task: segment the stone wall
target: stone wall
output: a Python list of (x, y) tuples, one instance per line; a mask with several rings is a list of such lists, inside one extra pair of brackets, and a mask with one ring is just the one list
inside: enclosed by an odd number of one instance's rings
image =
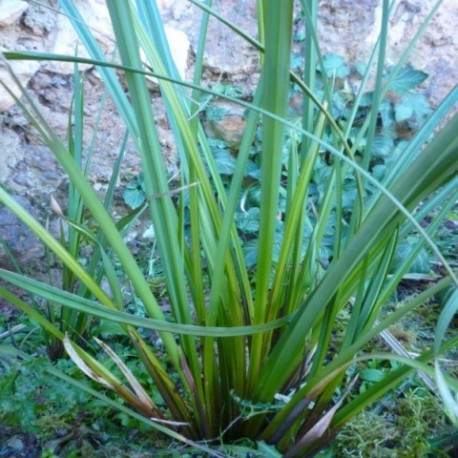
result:
[[(62, 193), (65, 186), (65, 177), (52, 155), (39, 141), (25, 118), (4, 89), (0, 86), (0, 184), (4, 186), (42, 219), (50, 213), (48, 207), (49, 195)], [(56, 12), (58, 8), (56, 0), (44, 0), (40, 2), (16, 0), (0, 0), (0, 50), (35, 50), (72, 54), (77, 48), (80, 55), (84, 55), (82, 46), (76, 47), (76, 37), (66, 17)], [(343, 55), (349, 61), (367, 60), (377, 36), (381, 14), (381, 0), (321, 0), (319, 12), (319, 31), (323, 53), (331, 52)], [(437, 104), (458, 81), (458, 37), (455, 31), (458, 20), (458, 1), (444, 0), (439, 12), (416, 48), (410, 60), (413, 66), (429, 73), (430, 77), (421, 87), (433, 104)], [(72, 93), (72, 64), (24, 61), (11, 64), (22, 84), (28, 86), (32, 98), (58, 133), (65, 139)], [(258, 72), (258, 55), (248, 44), (219, 22), (211, 19), (205, 63), (205, 77), (210, 80), (227, 81), (241, 87), (243, 92), (250, 93), (256, 84)], [(159, 0), (158, 4), (167, 26), (167, 35), (180, 73), (184, 76), (192, 77), (192, 58), (197, 40), (200, 11), (186, 0)], [(96, 189), (103, 189), (106, 185), (124, 133), (114, 106), (108, 101), (102, 115), (90, 178)], [(391, 21), (390, 45), (387, 57), (388, 63), (395, 63), (435, 2), (434, 0), (403, 0), (398, 2)], [(96, 32), (96, 37), (104, 52), (110, 53), (114, 48), (109, 19), (103, 0), (74, 0), (83, 17)], [(255, 0), (214, 0), (214, 8), (250, 34), (256, 35)], [(85, 119), (86, 145), (90, 143), (102, 93), (102, 86), (96, 70), (84, 67), (87, 71), (85, 84), (86, 94)], [(0, 209), (0, 235), (8, 242), (19, 257), (35, 253), (29, 246), (33, 246), (30, 235)], [(153, 89), (152, 102), (156, 108), (164, 154), (169, 168), (175, 167), (173, 139), (168, 130), (161, 103)], [(133, 145), (129, 144), (124, 165), (124, 173), (136, 173), (139, 169), (139, 161)], [(10, 88), (14, 88), (4, 68), (0, 68), (0, 76)]]

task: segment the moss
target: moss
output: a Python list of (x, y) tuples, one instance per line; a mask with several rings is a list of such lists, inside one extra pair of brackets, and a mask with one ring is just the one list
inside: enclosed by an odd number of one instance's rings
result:
[(429, 391), (421, 387), (406, 389), (394, 399), (395, 395), (391, 396), (386, 402), (396, 407), (388, 411), (380, 412), (381, 403), (377, 407), (378, 411), (364, 411), (344, 427), (338, 435), (329, 456), (338, 457), (386, 458), (391, 457), (396, 458), (453, 456), (445, 449), (432, 449), (431, 444), (436, 437), (442, 437), (446, 434), (453, 434), (453, 426), (449, 424), (439, 402)]

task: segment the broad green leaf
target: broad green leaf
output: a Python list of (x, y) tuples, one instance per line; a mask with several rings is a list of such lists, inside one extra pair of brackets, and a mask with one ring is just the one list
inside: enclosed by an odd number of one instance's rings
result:
[[(428, 78), (428, 74), (422, 71), (414, 69), (410, 66), (406, 66), (401, 69), (398, 73), (394, 81), (391, 85), (389, 89), (393, 92), (399, 93), (403, 93), (414, 88), (418, 86)], [(388, 73), (388, 76), (392, 70), (391, 68)]]
[(214, 150), (214, 156), (218, 172), (223, 175), (230, 175), (234, 173), (236, 163), (236, 159), (230, 154), (228, 150), (216, 149), (218, 150)]
[(125, 202), (128, 206), (134, 210), (140, 207), (144, 203), (146, 196), (146, 192), (144, 182), (141, 175), (139, 175), (125, 187), (123, 194), (123, 198)]
[(323, 60), (324, 62), (324, 70), (327, 76), (331, 78), (334, 76), (338, 78), (344, 78), (349, 75), (350, 71), (345, 61), (344, 57), (333, 53), (324, 56)]
[(394, 143), (392, 138), (387, 136), (383, 137), (379, 136), (374, 138), (373, 147), (373, 156), (377, 158), (386, 158), (390, 155), (394, 148)]
[(413, 116), (413, 108), (410, 104), (406, 103), (401, 103), (396, 105), (395, 112), (395, 116), (396, 122), (402, 122), (409, 119)]
[(252, 241), (245, 243), (243, 246), (243, 252), (245, 261), (247, 268), (252, 268), (256, 265), (257, 261), (257, 250), (258, 250), (256, 241)]
[(402, 97), (399, 103), (395, 104), (395, 117), (397, 122), (402, 122), (408, 120), (412, 120), (418, 123), (423, 122), (426, 118), (432, 111), (430, 106), (428, 102), (425, 97), (419, 94), (413, 93), (405, 93)]
[(247, 212), (238, 212), (236, 215), (236, 224), (238, 229), (244, 233), (250, 234), (251, 233), (256, 233), (259, 229), (259, 208), (255, 207), (251, 207)]
[[(422, 249), (415, 260), (412, 264), (409, 270), (409, 273), (429, 273), (431, 270), (431, 261), (430, 256), (426, 249)], [(412, 243), (405, 242), (400, 244), (397, 249), (392, 268), (393, 272), (397, 268), (410, 253), (413, 249), (414, 244), (415, 240), (412, 240)]]

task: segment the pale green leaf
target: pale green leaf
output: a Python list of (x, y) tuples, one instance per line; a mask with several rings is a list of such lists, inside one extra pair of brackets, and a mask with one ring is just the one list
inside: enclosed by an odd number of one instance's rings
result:
[(403, 93), (416, 87), (426, 80), (428, 74), (422, 71), (414, 69), (410, 66), (406, 66), (400, 70), (390, 88), (391, 92)]
[(327, 76), (330, 77), (344, 78), (349, 75), (350, 71), (343, 57), (336, 54), (332, 53), (324, 56), (323, 60), (324, 64), (324, 70)]

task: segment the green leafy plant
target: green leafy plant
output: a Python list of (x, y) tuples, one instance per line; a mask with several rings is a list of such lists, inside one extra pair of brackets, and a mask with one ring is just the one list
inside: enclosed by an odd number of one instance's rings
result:
[[(376, 129), (370, 169), (374, 177), (381, 180), (396, 161), (400, 152), (405, 145), (405, 136), (412, 136), (431, 111), (427, 99), (413, 91), (428, 77), (425, 73), (405, 65), (397, 74), (387, 97), (378, 108), (379, 122)], [(341, 128), (348, 127), (350, 121), (352, 124), (348, 140), (353, 143), (360, 130), (360, 125), (372, 108), (373, 92), (363, 93), (359, 106), (354, 105), (356, 96), (351, 88), (349, 77), (352, 79), (351, 84), (360, 84), (362, 76), (360, 66), (346, 64), (341, 56), (332, 54), (323, 56), (324, 78), (317, 70), (317, 93), (324, 94), (327, 78), (336, 78), (333, 87), (331, 113)], [(247, 163), (245, 182), (242, 188), (243, 196), (235, 215), (236, 226), (242, 238), (246, 264), (251, 267), (256, 263), (256, 242), (259, 229), (259, 213), (261, 186), (262, 132), (258, 132)], [(322, 150), (315, 163), (308, 191), (308, 199), (319, 207), (322, 203), (327, 181), (333, 170), (333, 157)], [(219, 139), (210, 139), (208, 143), (213, 153), (217, 170), (223, 177), (223, 182), (227, 188), (236, 168), (236, 160), (227, 143)], [(342, 208), (344, 212), (351, 212), (357, 189), (354, 174), (349, 171), (345, 176), (342, 188)], [(284, 214), (286, 202), (288, 177), (289, 170), (287, 166), (288, 154), (284, 154), (281, 186), (279, 197), (278, 211)], [(329, 224), (321, 248), (321, 261), (327, 264), (332, 255), (334, 228)], [(431, 269), (427, 251), (423, 248), (417, 260), (411, 267), (411, 271), (418, 273), (427, 273)], [(226, 108), (221, 108), (216, 104), (209, 103), (205, 109), (205, 116), (210, 119), (224, 120), (227, 114)], [(289, 152), (301, 143), (300, 135), (294, 129), (286, 133), (285, 144)], [(404, 259), (406, 252), (411, 250), (415, 239), (408, 237), (397, 249), (396, 258)], [(141, 190), (142, 180), (140, 175), (127, 186), (125, 195), (136, 188), (142, 200), (147, 195)], [(364, 152), (367, 136), (363, 135), (354, 149), (356, 157)], [(323, 138), (327, 141), (332, 141), (333, 129), (327, 125)], [(229, 95), (242, 94), (232, 87), (220, 93)], [(277, 240), (282, 238), (283, 226), (277, 222)], [(306, 209), (311, 222), (315, 219), (311, 205)], [(304, 251), (307, 247), (310, 227), (303, 241)], [(300, 126), (301, 118), (294, 119), (290, 120)], [(299, 88), (293, 86), (292, 93), (300, 92)], [(301, 69), (304, 65), (303, 58), (299, 62)], [(406, 116), (400, 117), (400, 111), (404, 112)], [(333, 209), (331, 219), (336, 217)], [(387, 75), (391, 74), (388, 68)]]
[[(216, 13), (208, 4), (190, 0), (203, 11), (193, 84), (182, 82), (171, 58), (156, 2), (107, 0), (119, 53), (119, 63), (108, 62), (71, 0), (60, 0), (61, 9), (68, 15), (91, 58), (19, 52), (4, 53), (6, 59), (53, 59), (96, 64), (110, 97), (114, 100), (141, 158), (144, 202), (125, 218), (114, 222), (108, 207), (93, 190), (81, 168), (24, 91), (17, 102), (65, 170), (85, 211), (91, 218), (92, 231), (68, 214), (61, 217), (94, 247), (93, 271), (26, 212), (4, 189), (0, 189), (0, 199), (44, 242), (88, 294), (63, 289), (0, 269), (0, 278), (65, 309), (119, 324), (161, 395), (161, 403), (154, 399), (147, 384), (141, 384), (124, 359), (99, 338), (95, 340), (105, 355), (103, 359), (59, 328), (38, 308), (30, 306), (3, 286), (0, 295), (30, 315), (51, 335), (62, 342), (70, 357), (86, 375), (119, 395), (130, 409), (91, 389), (91, 394), (161, 432), (219, 457), (221, 453), (194, 441), (219, 439), (227, 444), (248, 437), (263, 456), (310, 456), (331, 441), (341, 427), (416, 370), (435, 377), (451, 418), (456, 418), (458, 409), (452, 393), (458, 383), (441, 372), (437, 357), (458, 345), (458, 337), (445, 335), (456, 308), (456, 294), (451, 295), (438, 322), (435, 346), (414, 359), (389, 353), (365, 353), (368, 342), (444, 288), (458, 285), (457, 277), (430, 238), (457, 200), (458, 116), (453, 117), (439, 133), (433, 134), (457, 100), (458, 89), (452, 91), (412, 138), (400, 145), (388, 144), (387, 156), (397, 155), (383, 175), (376, 172), (380, 124), (379, 115), (390, 92), (409, 90), (412, 70), (405, 70), (406, 58), (441, 2), (437, 4), (397, 65), (387, 72), (384, 62), (389, 20), (394, 4), (384, 0), (381, 32), (377, 46), (363, 74), (360, 88), (341, 118), (335, 116), (335, 78), (347, 76), (342, 61), (321, 56), (316, 33), (318, 1), (301, 2), (306, 23), (304, 76), (290, 72), (294, 1), (258, 1), (259, 43)], [(201, 77), (207, 24), (210, 13), (245, 38), (261, 53), (260, 79), (251, 103), (203, 87)], [(246, 129), (236, 159), (230, 163), (231, 182), (224, 179), (229, 170), (220, 168), (197, 115), (205, 94), (224, 98), (248, 108)], [(142, 210), (151, 219), (171, 314), (165, 316), (140, 266), (120, 234)], [(381, 310), (427, 243), (448, 272), (444, 279), (385, 315)], [(156, 75), (180, 159), (180, 175), (171, 183), (163, 158), (145, 76)], [(256, 208), (237, 215), (256, 136), (259, 150), (259, 187)], [(358, 390), (357, 373), (360, 361), (387, 359), (398, 362), (378, 373), (363, 390)], [(292, 83), (303, 95), (303, 114), (299, 124), (286, 116)], [(146, 318), (129, 313), (119, 275), (130, 282), (136, 299), (144, 306)], [(420, 235), (402, 261), (392, 268), (395, 251), (415, 232)], [(374, 68), (376, 80), (369, 104), (364, 102), (365, 87)], [(336, 340), (336, 318), (344, 310), (349, 318)], [(152, 345), (141, 334), (147, 329), (156, 331), (160, 338)], [(396, 122), (405, 121), (408, 109), (393, 113)], [(68, 382), (89, 390), (56, 370), (50, 372)], [(110, 297), (100, 286), (103, 277), (110, 284)], [(319, 68), (323, 91), (314, 91)], [(126, 94), (114, 70), (123, 71)], [(427, 222), (427, 215), (440, 208), (435, 220)], [(415, 85), (424, 76), (414, 72)], [(140, 58), (139, 48), (145, 53), (145, 64)], [(237, 445), (223, 446), (230, 453)]]

